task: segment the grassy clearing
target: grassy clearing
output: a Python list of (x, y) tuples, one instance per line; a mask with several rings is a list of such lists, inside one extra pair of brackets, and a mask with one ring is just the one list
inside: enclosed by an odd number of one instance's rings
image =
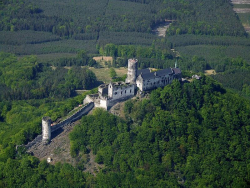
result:
[(107, 67), (109, 63), (111, 65), (113, 61), (113, 58), (110, 56), (96, 56), (98, 57), (93, 57), (93, 59), (99, 63), (102, 67)]
[(213, 69), (209, 70), (205, 70), (204, 73), (205, 71), (205, 75), (216, 75), (216, 71)]
[(94, 57), (92, 58), (98, 62), (104, 61), (108, 62), (108, 61), (112, 62), (113, 60), (114, 59), (110, 56), (96, 56), (98, 57)]
[[(111, 78), (110, 75), (110, 69), (108, 68), (96, 68), (90, 67), (90, 69), (94, 72), (96, 76), (99, 81), (104, 81), (102, 82), (107, 83), (113, 80)], [(118, 77), (121, 77), (125, 75), (126, 73), (127, 75), (127, 68), (122, 67), (120, 68), (114, 68), (116, 72)]]

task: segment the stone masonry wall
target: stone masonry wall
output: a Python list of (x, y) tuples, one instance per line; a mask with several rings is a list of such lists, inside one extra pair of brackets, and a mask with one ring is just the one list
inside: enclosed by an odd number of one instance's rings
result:
[(51, 132), (55, 131), (56, 130), (65, 125), (75, 121), (79, 119), (84, 115), (88, 113), (94, 106), (94, 103), (92, 102), (88, 103), (87, 105), (80, 109), (74, 114), (65, 120), (51, 127)]
[[(92, 102), (89, 103), (80, 109), (75, 113), (71, 116), (65, 120), (51, 127), (51, 133), (64, 126), (79, 119), (84, 115), (85, 115), (94, 107), (94, 103)], [(42, 135), (38, 135), (34, 140), (30, 142), (26, 145), (24, 146), (28, 149), (32, 147), (33, 145), (37, 144), (37, 143), (42, 141)]]

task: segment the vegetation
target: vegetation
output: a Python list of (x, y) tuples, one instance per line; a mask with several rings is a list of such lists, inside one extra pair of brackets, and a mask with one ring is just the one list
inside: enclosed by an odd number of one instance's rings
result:
[[(54, 70), (50, 67), (37, 63), (36, 57), (34, 56), (25, 57), (19, 60), (13, 55), (0, 52), (0, 96), (1, 100), (40, 99), (49, 97), (56, 98), (67, 98), (75, 95), (75, 89), (88, 89), (93, 88), (96, 82), (96, 78), (93, 72), (86, 68), (73, 67), (69, 70), (62, 68), (58, 67)], [(75, 58), (78, 62), (74, 63), (77, 65), (85, 64), (88, 62), (88, 58), (84, 52), (79, 53), (79, 57)], [(70, 65), (74, 65), (72, 62)]]
[(117, 74), (114, 69), (115, 68), (110, 68), (110, 76), (111, 78), (115, 78), (117, 75)]
[[(66, 1), (12, 0), (1, 0), (0, 5), (0, 173), (0, 187), (209, 187), (250, 187), (249, 121), (250, 107), (248, 98), (250, 97), (249, 62), (249, 52), (250, 40), (239, 19), (245, 24), (249, 21), (249, 14), (235, 14), (229, 0), (185, 0), (95, 0), (95, 2), (84, 0)], [(121, 81), (125, 79), (124, 73), (125, 69), (119, 72), (117, 68), (127, 66), (127, 58), (135, 57), (139, 59), (138, 67), (162, 69), (174, 66), (176, 59), (184, 75), (188, 77), (208, 69), (214, 69), (218, 73), (211, 78), (204, 76), (199, 80), (183, 84), (176, 81), (162, 89), (153, 90), (148, 99), (126, 101), (124, 109), (126, 120), (99, 109), (95, 110), (92, 115), (83, 117), (80, 125), (76, 126), (70, 135), (71, 155), (76, 158), (81, 152), (88, 153), (91, 149), (96, 156), (96, 161), (105, 165), (96, 176), (82, 172), (83, 167), (79, 164), (74, 167), (68, 164), (57, 163), (54, 167), (26, 153), (24, 147), (19, 147), (16, 151), (15, 146), (29, 142), (41, 133), (41, 117), (50, 116), (53, 122), (64, 116), (82, 101), (87, 94), (97, 93), (97, 88), (76, 96), (76, 89), (92, 89), (101, 81)], [(165, 38), (158, 38), (151, 30), (166, 21), (172, 21)], [(92, 57), (100, 55), (112, 56), (112, 63), (107, 63), (108, 69), (95, 69), (101, 67)], [(223, 84), (227, 90), (217, 82), (213, 78)], [(94, 72), (100, 74), (95, 76)]]
[[(242, 37), (246, 36), (244, 29), (239, 20), (233, 11), (229, 0), (212, 0), (205, 2), (201, 0), (195, 1), (191, 0), (185, 1), (179, 0), (175, 1), (169, 0), (124, 1), (118, 0), (99, 0), (95, 2), (95, 6), (92, 2), (85, 0), (82, 1), (78, 0), (73, 2), (69, 1), (62, 3), (55, 1), (36, 1), (24, 0), (12, 1), (4, 0), (0, 8), (1, 12), (0, 27), (1, 33), (0, 42), (4, 51), (24, 55), (30, 54), (55, 53), (75, 52), (81, 49), (89, 50), (90, 53), (96, 53), (95, 48), (96, 45), (104, 46), (109, 43), (113, 43), (117, 45), (143, 45), (150, 46), (156, 38), (152, 31), (153, 28), (165, 20), (174, 20), (168, 31), (168, 36), (188, 34), (218, 36), (233, 36)], [(31, 48), (29, 44), (33, 44), (35, 48)], [(73, 41), (74, 45), (70, 45)]]
[(247, 148), (249, 147), (249, 101), (243, 99), (236, 95), (226, 91), (218, 83), (207, 77), (202, 77), (202, 79), (181, 85), (178, 81), (174, 81), (173, 84), (167, 86), (163, 89), (158, 89), (152, 92), (149, 100), (145, 99), (141, 101), (131, 100), (126, 103), (124, 108), (128, 122), (127, 122), (102, 110), (98, 109), (92, 115), (83, 117), (81, 125), (75, 127), (74, 131), (70, 134), (71, 144), (71, 154), (75, 156), (81, 151), (88, 152), (88, 147), (97, 155), (96, 162), (105, 164), (105, 168), (96, 176), (96, 184), (109, 187), (113, 185), (121, 187), (129, 186), (136, 187), (160, 187), (162, 186), (205, 187), (209, 186), (218, 187), (236, 186), (245, 187), (249, 186), (249, 152)]

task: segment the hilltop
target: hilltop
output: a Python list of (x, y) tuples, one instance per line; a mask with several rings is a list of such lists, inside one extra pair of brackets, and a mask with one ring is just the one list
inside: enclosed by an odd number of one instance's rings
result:
[[(249, 13), (240, 13), (238, 9), (249, 9), (249, 4), (234, 4), (229, 0), (99, 0), (92, 1), (85, 0), (1, 0), (0, 5), (0, 182), (0, 187), (212, 187), (249, 187), (250, 183), (249, 170), (249, 143), (250, 56), (250, 40), (245, 28), (249, 21)], [(41, 133), (41, 118), (49, 115), (54, 123), (71, 114), (73, 109), (81, 104), (86, 96), (98, 92), (96, 87), (106, 82), (124, 81), (128, 58), (138, 58), (138, 69), (150, 68), (155, 71), (171, 67), (177, 62), (184, 76), (188, 81), (195, 73), (202, 78), (188, 83), (176, 82), (161, 89), (154, 90), (144, 99), (135, 98), (110, 109), (115, 114), (120, 114), (121, 118), (99, 109), (82, 118), (74, 128), (69, 127), (49, 145), (42, 147), (43, 151), (34, 155), (26, 153), (25, 148), (15, 146), (29, 143)], [(159, 36), (153, 31), (165, 26), (167, 31)], [(52, 152), (55, 160), (50, 164), (45, 160)], [(214, 73), (207, 76), (203, 74)]]

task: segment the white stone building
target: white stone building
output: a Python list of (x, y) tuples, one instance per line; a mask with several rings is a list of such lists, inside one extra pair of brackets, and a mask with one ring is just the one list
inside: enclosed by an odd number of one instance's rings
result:
[(126, 82), (119, 82), (99, 85), (98, 90), (98, 94), (88, 95), (84, 100), (84, 104), (91, 102), (95, 102), (95, 107), (99, 107), (103, 108), (108, 109), (118, 102), (126, 100), (133, 97), (136, 93), (137, 87), (141, 91), (145, 91), (154, 89), (159, 87), (163, 87), (171, 83), (175, 79), (181, 80), (181, 71), (178, 67), (165, 69), (153, 72), (150, 71), (150, 69), (145, 69), (137, 70), (137, 59), (128, 59), (128, 70)]

